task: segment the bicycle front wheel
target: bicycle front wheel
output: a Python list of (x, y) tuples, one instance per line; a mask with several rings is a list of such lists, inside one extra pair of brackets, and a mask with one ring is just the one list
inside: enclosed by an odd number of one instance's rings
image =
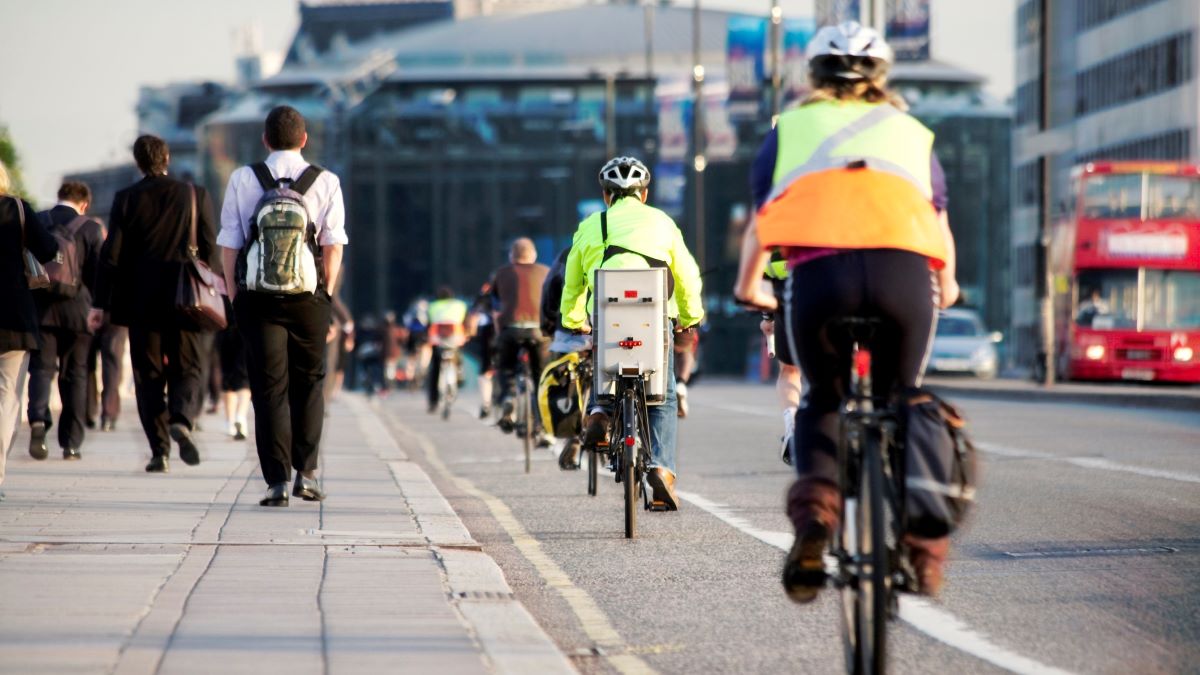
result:
[(597, 495), (598, 481), (598, 466), (600, 459), (599, 452), (594, 449), (589, 449), (587, 453), (588, 457), (588, 495), (593, 496)]
[(882, 675), (886, 668), (886, 629), (888, 600), (890, 591), (888, 581), (888, 552), (886, 544), (887, 522), (884, 515), (884, 477), (879, 436), (869, 433), (861, 464), (859, 491), (859, 503), (856, 514), (859, 558), (858, 569), (858, 588), (856, 593), (857, 637), (857, 667), (853, 672), (869, 675)]

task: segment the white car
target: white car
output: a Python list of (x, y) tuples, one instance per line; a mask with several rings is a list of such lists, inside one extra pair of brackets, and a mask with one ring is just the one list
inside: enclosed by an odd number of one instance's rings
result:
[(927, 372), (972, 374), (983, 379), (995, 378), (998, 368), (998, 358), (995, 345), (1002, 340), (1002, 334), (998, 332), (987, 333), (978, 312), (973, 310), (951, 308), (940, 312)]

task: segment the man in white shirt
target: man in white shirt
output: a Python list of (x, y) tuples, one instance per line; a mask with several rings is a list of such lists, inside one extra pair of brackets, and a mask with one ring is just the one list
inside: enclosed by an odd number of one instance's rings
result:
[[(308, 140), (303, 117), (291, 106), (273, 108), (266, 118), (263, 142), (270, 153), (263, 164), (239, 168), (230, 177), (221, 214), (221, 230), (216, 242), (221, 246), (227, 285), (237, 323), (246, 341), (248, 371), (255, 412), (257, 450), (268, 492), (260, 502), (263, 506), (288, 506), (288, 479), (293, 468), (297, 473), (291, 494), (307, 501), (320, 501), (325, 497), (317, 482), (318, 450), (324, 419), (325, 340), (330, 327), (331, 301), (328, 289), (333, 287), (340, 269), (343, 245), (348, 242), (342, 193), (337, 176), (307, 163), (300, 152)], [(257, 209), (267, 178), (300, 194), (310, 223), (315, 227), (315, 242), (310, 240), (318, 280), (313, 291), (308, 286), (276, 291), (262, 279), (273, 271), (246, 260), (251, 255), (268, 255), (275, 249), (258, 243)]]

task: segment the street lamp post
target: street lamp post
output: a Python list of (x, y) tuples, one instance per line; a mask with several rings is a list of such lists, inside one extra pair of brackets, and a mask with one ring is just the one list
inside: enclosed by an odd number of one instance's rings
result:
[(704, 197), (704, 172), (706, 168), (703, 86), (705, 74), (701, 59), (701, 0), (696, 0), (693, 9), (693, 157), (694, 217), (696, 234), (696, 261), (701, 270), (705, 270), (706, 260)]
[(771, 68), (771, 106), (772, 126), (780, 113), (782, 105), (781, 95), (782, 83), (782, 59), (781, 55), (782, 37), (782, 10), (778, 0), (772, 0), (770, 14), (770, 46)]

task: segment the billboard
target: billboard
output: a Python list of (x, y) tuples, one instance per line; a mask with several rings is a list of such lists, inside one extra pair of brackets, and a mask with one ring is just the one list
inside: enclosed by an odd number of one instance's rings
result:
[(816, 22), (818, 26), (834, 25), (848, 20), (861, 21), (861, 0), (816, 0)]
[(758, 17), (736, 16), (728, 20), (728, 50), (729, 114), (736, 118), (752, 118), (758, 116), (762, 85), (765, 75), (765, 52), (767, 32), (767, 19)]
[(887, 14), (886, 39), (893, 49), (898, 61), (909, 61), (926, 60), (930, 58), (930, 9), (929, 0), (887, 0)]
[(785, 101), (792, 101), (803, 95), (808, 90), (807, 63), (805, 50), (809, 41), (815, 33), (817, 24), (813, 19), (788, 19), (783, 22), (782, 63), (782, 83)]
[[(930, 58), (930, 0), (886, 0), (884, 8), (886, 17), (885, 36), (895, 52), (897, 60), (905, 61), (924, 60)], [(865, 3), (860, 0), (816, 0), (816, 18), (818, 26), (826, 26), (852, 20), (868, 25), (874, 24), (871, 17), (863, 14), (874, 3)]]

